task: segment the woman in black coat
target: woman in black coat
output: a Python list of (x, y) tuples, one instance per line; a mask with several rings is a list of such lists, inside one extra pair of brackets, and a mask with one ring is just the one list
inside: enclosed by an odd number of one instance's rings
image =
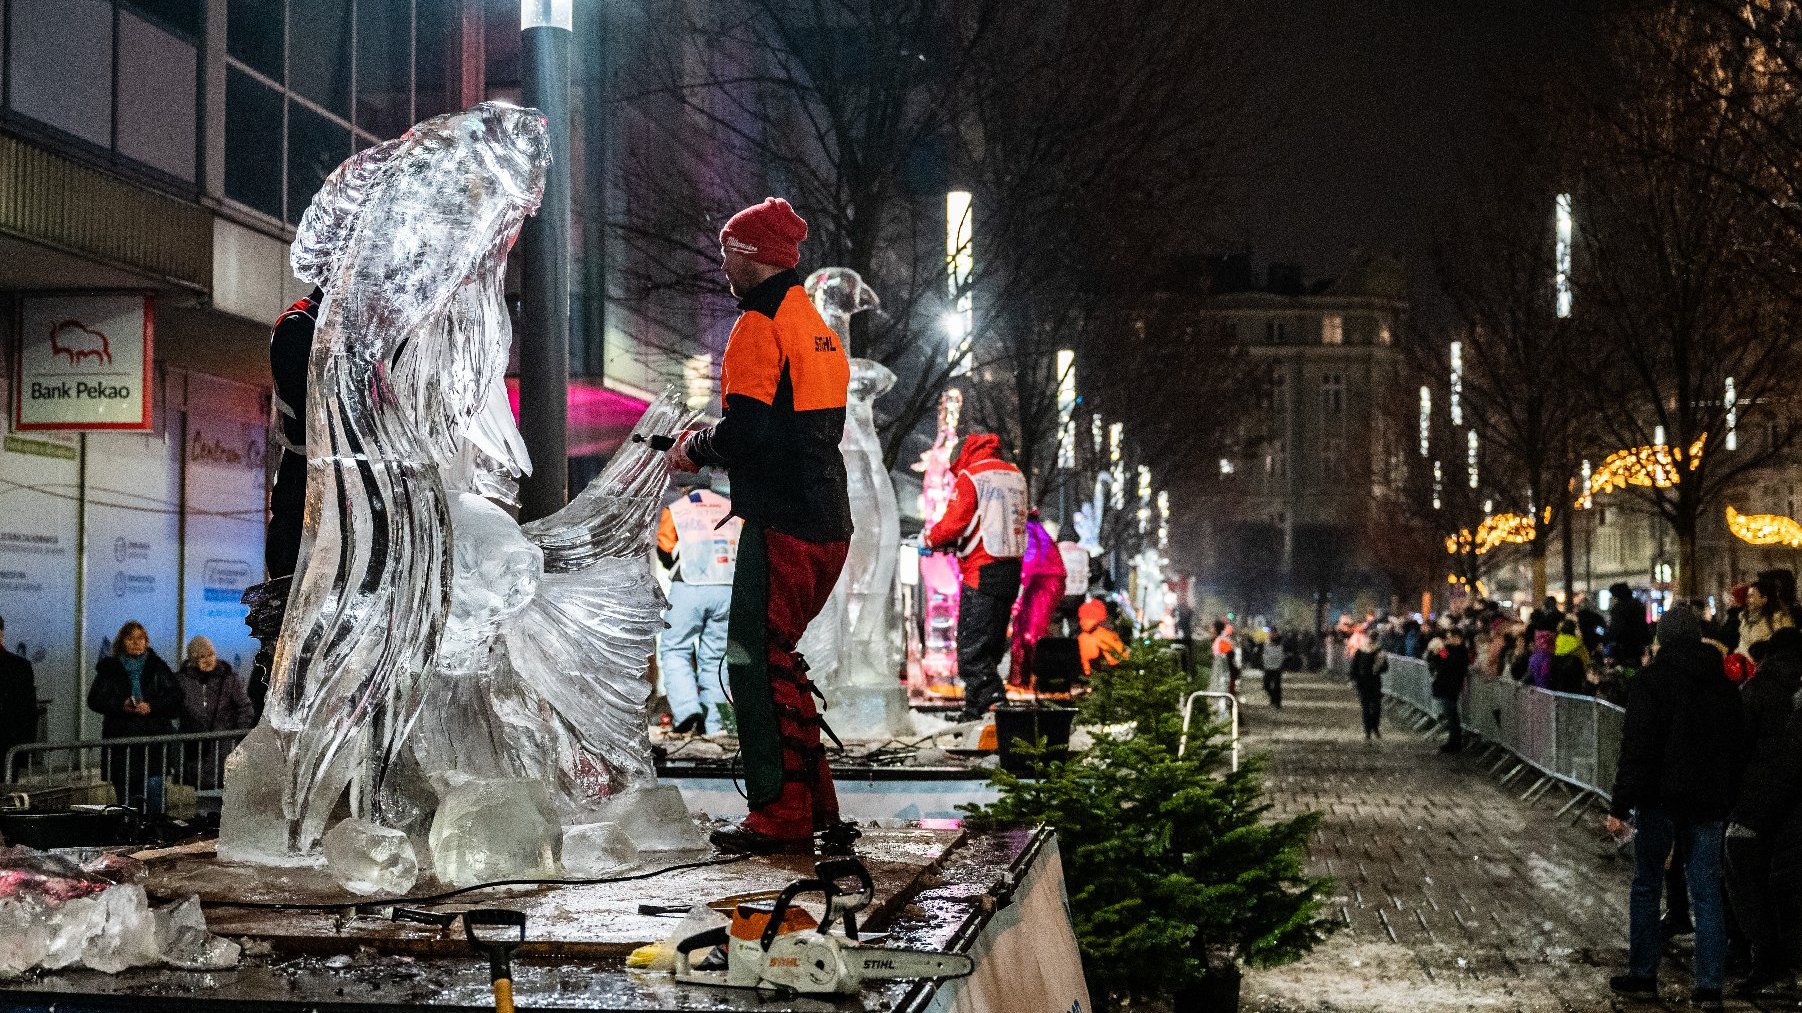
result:
[[(111, 654), (100, 661), (86, 701), (88, 708), (102, 715), (102, 739), (170, 735), (181, 708), (181, 695), (172, 670), (151, 648), (145, 627), (135, 620), (124, 623), (113, 642)], [(103, 755), (103, 768), (116, 789), (120, 805), (144, 799), (149, 778), (162, 776), (165, 766), (162, 747), (139, 745), (107, 749)]]

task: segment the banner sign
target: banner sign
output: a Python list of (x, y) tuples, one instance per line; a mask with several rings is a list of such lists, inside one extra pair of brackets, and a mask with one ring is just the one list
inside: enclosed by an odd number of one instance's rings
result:
[(21, 300), (13, 401), (15, 430), (148, 430), (152, 429), (151, 370), (153, 354), (154, 295), (137, 293), (65, 293), (25, 295)]

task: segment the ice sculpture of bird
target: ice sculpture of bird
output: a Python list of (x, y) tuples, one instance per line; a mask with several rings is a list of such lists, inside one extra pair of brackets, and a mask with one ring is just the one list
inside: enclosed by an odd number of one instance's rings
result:
[[(255, 827), (279, 819), (289, 855), (312, 851), (348, 791), (350, 813), (388, 827), (417, 831), (444, 774), (540, 779), (566, 809), (591, 794), (631, 787), (652, 777), (645, 727), (648, 659), (664, 603), (649, 570), (649, 540), (668, 468), (648, 437), (678, 432), (692, 417), (672, 391), (657, 399), (601, 476), (557, 515), (521, 527), (505, 509), (529, 462), (512, 417), (503, 380), (511, 338), (503, 291), (506, 257), (525, 218), (537, 210), (550, 155), (544, 119), (536, 111), (492, 102), (422, 122), (404, 136), (354, 155), (329, 177), (299, 226), (291, 258), (296, 275), (325, 289), (309, 374), (307, 507), (302, 559), (278, 643), (266, 722), (279, 748), (280, 772), (246, 761), (229, 770), (220, 854), (255, 858)], [(281, 813), (253, 812), (228, 780), (279, 777)]]

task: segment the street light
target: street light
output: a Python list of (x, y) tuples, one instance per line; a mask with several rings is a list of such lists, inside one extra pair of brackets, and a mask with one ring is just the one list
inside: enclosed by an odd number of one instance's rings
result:
[(519, 388), (521, 434), (532, 460), (532, 472), (520, 482), (521, 520), (534, 520), (553, 514), (567, 503), (567, 404), (569, 375), (570, 93), (570, 55), (573, 32), (573, 0), (521, 0), (523, 103), (541, 112), (546, 119), (551, 156), (539, 212), (523, 226), (517, 246), (522, 269), (523, 299), (519, 332), (520, 363)]

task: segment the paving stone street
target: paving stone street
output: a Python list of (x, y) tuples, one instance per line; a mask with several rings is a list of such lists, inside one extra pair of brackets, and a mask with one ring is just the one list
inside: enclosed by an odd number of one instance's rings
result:
[[(1557, 816), (1570, 797), (1555, 789), (1529, 803), (1521, 801), (1532, 779), (1499, 787), (1477, 749), (1455, 758), (1438, 754), (1439, 740), (1412, 732), (1401, 708), (1386, 711), (1383, 740), (1368, 744), (1362, 738), (1354, 693), (1349, 685), (1316, 675), (1290, 675), (1281, 712), (1268, 707), (1254, 682), (1244, 698), (1247, 748), (1269, 755), (1268, 792), (1282, 812), (1320, 811), (1324, 822), (1309, 849), (1313, 871), (1336, 879), (1332, 913), (1345, 927), (1309, 957), (1292, 966), (1249, 973), (1243, 993), (1247, 1008), (1264, 1011), (1565, 1010), (1657, 1009), (1658, 1005), (1618, 1003), (1607, 993), (1607, 978), (1624, 966), (1630, 853), (1618, 853), (1599, 827), (1599, 809)], [(1689, 978), (1686, 939), (1669, 954), (1661, 973), (1665, 1005), (1686, 1007)]]

